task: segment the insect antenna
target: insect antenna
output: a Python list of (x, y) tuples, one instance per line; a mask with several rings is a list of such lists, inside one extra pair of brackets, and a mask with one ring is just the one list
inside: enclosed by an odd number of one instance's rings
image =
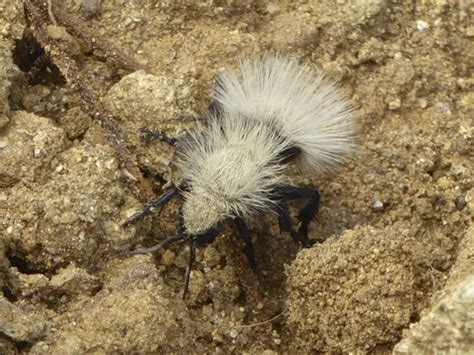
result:
[(178, 191), (178, 187), (174, 186), (172, 188), (161, 195), (156, 197), (150, 202), (143, 207), (143, 209), (134, 214), (123, 223), (121, 227), (125, 228), (132, 224), (133, 224), (143, 219), (157, 208), (160, 208), (159, 213), (160, 213), (162, 209), (171, 199)]

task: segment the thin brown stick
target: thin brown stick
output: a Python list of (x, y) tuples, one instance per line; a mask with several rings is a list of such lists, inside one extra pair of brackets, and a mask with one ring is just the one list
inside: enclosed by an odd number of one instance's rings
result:
[(58, 4), (57, 1), (50, 0), (52, 5), (52, 11), (56, 20), (67, 29), (69, 33), (83, 40), (92, 48), (101, 50), (111, 57), (115, 61), (119, 63), (124, 68), (131, 71), (134, 71), (142, 69), (147, 70), (147, 67), (137, 62), (113, 45), (104, 39), (93, 34), (82, 21), (70, 15), (65, 8)]
[(89, 88), (82, 79), (78, 68), (75, 62), (50, 38), (46, 29), (47, 23), (44, 10), (47, 3), (36, 0), (23, 0), (26, 16), (29, 21), (38, 42), (49, 55), (52, 61), (59, 69), (73, 89), (78, 93), (92, 115), (106, 131), (112, 146), (115, 151), (121, 167), (125, 174), (132, 179), (137, 190), (141, 200), (145, 202), (151, 200), (154, 194), (149, 184), (142, 176), (135, 161), (125, 143), (122, 133), (113, 116), (101, 103), (96, 95)]
[(271, 318), (264, 321), (250, 324), (244, 324), (237, 327), (241, 328), (252, 328), (258, 326), (267, 324), (272, 322), (281, 317), (285, 312), (288, 308), (288, 305), (285, 305), (284, 309), (279, 313)]

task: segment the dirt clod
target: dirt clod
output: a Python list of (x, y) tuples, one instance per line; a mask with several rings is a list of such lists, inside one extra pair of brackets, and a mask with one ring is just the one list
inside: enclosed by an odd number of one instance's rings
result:
[(460, 246), (460, 253), (456, 263), (452, 269), (446, 288), (436, 294), (433, 298), (433, 305), (428, 313), (424, 314), (420, 321), (411, 325), (410, 330), (406, 332), (406, 337), (394, 347), (394, 354), (433, 353), (469, 353), (474, 346), (474, 237), (474, 229), (472, 225)]
[(40, 342), (32, 349), (32, 353), (79, 353), (91, 351), (108, 353), (113, 352), (164, 352), (189, 353), (196, 349), (193, 339), (198, 335), (193, 323), (189, 321), (186, 316), (187, 312), (184, 303), (178, 298), (174, 297), (170, 291), (163, 283), (155, 266), (150, 261), (150, 257), (136, 257), (116, 264), (115, 275), (105, 284), (103, 289), (92, 299), (82, 302), (81, 310), (76, 314), (72, 323)]
[(423, 288), (424, 281), (419, 266), (428, 263), (428, 252), (417, 239), (414, 231), (396, 227), (382, 230), (378, 230), (371, 227), (361, 227), (352, 231), (348, 231), (338, 238), (331, 238), (321, 245), (301, 252), (288, 270), (288, 289), (290, 306), (287, 314), (288, 325), (296, 337), (294, 344), (301, 352), (314, 350), (336, 352), (366, 351), (380, 344), (397, 341), (401, 329), (408, 326), (412, 317), (416, 312), (421, 296), (429, 290)]
[(18, 307), (11, 303), (4, 297), (0, 295), (0, 332), (18, 342), (25, 341), (32, 341), (44, 336), (49, 332), (51, 325), (47, 320), (40, 316), (33, 314)]

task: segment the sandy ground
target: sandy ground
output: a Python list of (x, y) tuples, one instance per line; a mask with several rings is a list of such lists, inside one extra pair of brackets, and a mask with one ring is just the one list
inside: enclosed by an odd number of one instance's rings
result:
[(196, 353), (368, 353), (428, 353), (451, 350), (466, 354), (474, 344), (474, 267), (473, 106), (474, 22), (472, 1), (448, 0), (407, 2), (371, 1), (184, 1), (115, 1), (64, 0), (71, 13), (85, 22), (95, 35), (104, 37), (149, 69), (145, 71), (125, 71), (106, 54), (63, 32), (65, 48), (78, 65), (82, 76), (116, 117), (145, 177), (159, 194), (176, 175), (173, 150), (164, 144), (142, 141), (136, 131), (143, 126), (177, 135), (190, 124), (184, 117), (205, 112), (213, 79), (221, 70), (237, 68), (239, 57), (255, 57), (266, 51), (277, 51), (315, 65), (342, 84), (359, 108), (360, 147), (354, 159), (332, 176), (296, 176), (299, 183), (316, 186), (322, 194), (322, 208), (311, 226), (310, 235), (324, 241), (304, 251), (287, 235), (280, 233), (274, 216), (251, 224), (264, 281), (260, 285), (249, 269), (237, 235), (230, 226), (213, 244), (198, 251), (187, 301), (180, 299), (187, 256), (186, 246), (173, 246), (158, 256), (119, 257), (121, 251), (154, 244), (177, 231), (179, 200), (174, 200), (164, 212), (123, 230), (120, 223), (142, 206), (102, 129), (81, 104), (81, 100), (58, 73), (23, 68), (18, 53), (26, 26), (21, 1), (0, 0), (0, 287), (0, 353), (127, 353), (131, 352)]

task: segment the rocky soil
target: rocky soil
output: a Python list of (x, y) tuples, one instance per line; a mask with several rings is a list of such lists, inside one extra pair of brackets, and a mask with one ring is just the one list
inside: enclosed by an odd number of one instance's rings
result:
[(193, 123), (188, 117), (205, 113), (214, 77), (224, 69), (237, 69), (239, 59), (276, 51), (318, 67), (345, 88), (358, 107), (359, 148), (353, 159), (335, 174), (295, 177), (296, 181), (319, 188), (323, 206), (311, 226), (310, 235), (323, 242), (303, 250), (282, 232), (273, 216), (251, 222), (258, 261), (265, 279), (258, 284), (241, 252), (241, 241), (230, 226), (212, 245), (199, 249), (187, 300), (180, 299), (188, 254), (185, 245), (174, 245), (159, 255), (120, 256), (120, 252), (155, 244), (177, 231), (180, 200), (176, 199), (162, 212), (124, 230), (120, 225), (143, 205), (104, 131), (59, 72), (24, 65), (27, 26), (21, 0), (0, 0), (0, 290), (0, 353), (128, 353), (132, 352), (281, 354), (288, 353), (415, 353), (452, 352), (463, 354), (474, 348), (474, 244), (473, 123), (474, 5), (469, 0), (405, 1), (219, 1), (65, 0), (60, 1), (98, 37), (106, 39), (144, 66), (144, 70), (128, 71), (114, 61), (110, 53), (93, 48), (60, 27), (53, 33), (64, 42), (66, 52), (75, 60), (85, 81), (114, 115), (143, 174), (158, 195), (179, 177), (173, 164), (175, 153), (167, 144), (142, 140), (137, 132), (143, 126), (177, 136)]

